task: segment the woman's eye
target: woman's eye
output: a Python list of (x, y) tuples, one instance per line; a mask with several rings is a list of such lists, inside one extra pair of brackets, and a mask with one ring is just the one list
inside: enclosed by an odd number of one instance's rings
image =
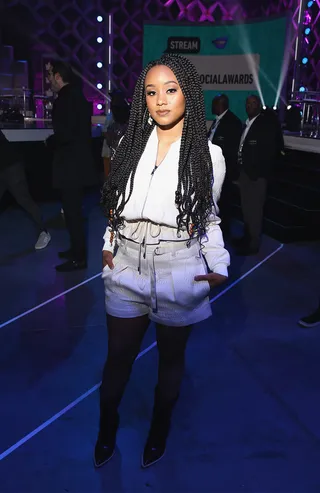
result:
[(155, 93), (155, 91), (148, 91), (147, 94), (149, 96), (153, 96)]
[(170, 90), (169, 88), (167, 92), (170, 94), (174, 94), (173, 93), (177, 92), (177, 89), (173, 88), (170, 88)]

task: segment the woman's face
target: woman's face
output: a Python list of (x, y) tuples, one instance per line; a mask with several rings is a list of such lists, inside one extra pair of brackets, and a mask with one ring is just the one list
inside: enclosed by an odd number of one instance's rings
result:
[(151, 116), (160, 127), (173, 127), (184, 118), (185, 110), (185, 98), (174, 74), (171, 69), (163, 65), (159, 65), (150, 69), (146, 76), (145, 83), (146, 103)]

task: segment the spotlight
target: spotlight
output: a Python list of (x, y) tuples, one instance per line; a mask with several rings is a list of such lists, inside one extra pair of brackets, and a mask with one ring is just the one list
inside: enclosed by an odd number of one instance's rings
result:
[(96, 64), (98, 68), (102, 68), (103, 66), (102, 62), (98, 61), (100, 62), (96, 62), (98, 63)]
[(101, 37), (97, 37), (97, 41), (100, 45), (103, 41), (103, 38)]
[(102, 89), (103, 85), (101, 83), (97, 83), (97, 87), (100, 91)]
[(264, 111), (268, 108), (264, 105), (263, 108)]
[(275, 104), (273, 107), (274, 112), (275, 111), (277, 110), (277, 106)]
[(307, 57), (303, 57), (302, 62), (302, 64), (306, 65), (308, 62), (308, 58)]
[(98, 110), (102, 110), (103, 107), (102, 104), (98, 103), (100, 104), (97, 104), (97, 108)]
[(290, 105), (289, 105), (287, 106), (287, 110), (289, 110), (293, 107)]
[(307, 7), (310, 8), (311, 8), (314, 2), (314, 0), (310, 0), (309, 2), (308, 0)]
[(309, 36), (308, 35), (310, 34), (311, 30), (308, 26), (305, 30), (305, 35)]
[(303, 86), (302, 85), (299, 89), (299, 92), (305, 92), (306, 90), (307, 89)]
[(97, 20), (99, 23), (103, 22), (103, 17), (99, 15), (98, 17), (97, 15)]

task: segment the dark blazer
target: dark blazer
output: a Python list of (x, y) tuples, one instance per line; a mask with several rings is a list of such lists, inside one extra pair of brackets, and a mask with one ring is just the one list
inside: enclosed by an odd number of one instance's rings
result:
[(48, 144), (52, 149), (54, 153), (53, 164), (53, 187), (57, 188), (80, 187), (89, 186), (96, 183), (97, 177), (94, 165), (92, 151), (91, 122), (91, 113), (90, 106), (83, 94), (81, 88), (68, 84), (59, 91), (58, 96), (53, 105), (52, 118), (54, 134), (48, 140)]
[[(212, 143), (219, 146), (222, 150), (226, 163), (226, 179), (233, 180), (237, 178), (239, 173), (238, 166), (238, 153), (241, 135), (242, 135), (242, 125), (241, 121), (232, 111), (228, 110), (219, 123), (212, 140)], [(215, 123), (214, 121), (207, 136), (210, 137), (211, 130)]]
[(17, 148), (17, 143), (9, 142), (3, 132), (0, 129), (0, 172), (6, 168), (22, 160), (19, 152)]
[(278, 156), (279, 150), (279, 128), (273, 121), (261, 114), (260, 114), (252, 124), (248, 132), (242, 148), (242, 154), (240, 162), (241, 168), (251, 179), (255, 180), (261, 177), (265, 178), (269, 178)]

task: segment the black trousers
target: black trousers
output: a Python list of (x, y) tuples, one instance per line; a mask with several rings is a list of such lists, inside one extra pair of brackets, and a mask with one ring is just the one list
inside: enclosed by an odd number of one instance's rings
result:
[(46, 229), (45, 228), (40, 209), (33, 199), (30, 194), (23, 164), (18, 162), (0, 171), (0, 201), (6, 190), (10, 192), (18, 204), (30, 215), (40, 232)]
[(77, 261), (83, 261), (87, 259), (86, 245), (85, 228), (84, 219), (82, 211), (83, 188), (63, 188), (61, 192), (62, 207), (63, 207), (66, 225), (70, 238), (70, 247), (73, 255), (73, 259)]
[(221, 220), (221, 228), (224, 235), (229, 235), (230, 231), (232, 215), (232, 205), (233, 185), (231, 179), (227, 176), (222, 188), (219, 204), (218, 204), (220, 212), (219, 216)]
[(256, 180), (252, 180), (244, 171), (241, 171), (239, 179), (239, 183), (241, 200), (241, 205), (245, 229), (245, 235), (246, 235), (249, 247), (254, 249), (258, 247), (259, 249), (263, 222), (263, 212), (266, 198), (267, 188), (267, 179), (261, 177)]

